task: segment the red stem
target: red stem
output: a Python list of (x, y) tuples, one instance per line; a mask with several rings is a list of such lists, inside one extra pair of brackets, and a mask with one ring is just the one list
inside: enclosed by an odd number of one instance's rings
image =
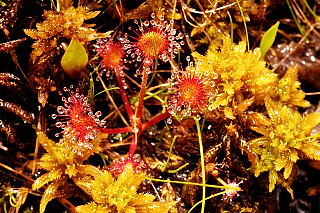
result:
[(123, 82), (123, 78), (120, 73), (122, 71), (119, 69), (115, 69), (116, 76), (118, 84), (120, 89), (120, 93), (122, 100), (124, 104), (125, 109), (132, 124), (134, 121), (134, 113), (127, 96), (124, 87)]
[(142, 124), (141, 129), (140, 128), (138, 134), (134, 134), (132, 141), (130, 145), (129, 153), (127, 154), (132, 155), (135, 153), (137, 146), (138, 138), (135, 137), (137, 137), (143, 133), (147, 128), (169, 117), (170, 115), (171, 114), (167, 111), (164, 113), (160, 113), (154, 116), (148, 121)]
[(135, 153), (137, 146), (138, 140), (138, 136), (142, 134), (143, 130), (141, 129), (142, 125), (142, 114), (144, 103), (143, 105), (145, 95), (146, 93), (146, 89), (148, 77), (148, 75), (145, 69), (145, 67), (142, 72), (143, 72), (139, 96), (139, 100), (137, 110), (137, 112), (134, 123), (132, 123), (137, 130), (138, 132), (134, 134), (134, 136), (131, 143), (129, 151), (129, 155), (133, 155)]
[(138, 119), (137, 122), (138, 125), (137, 125), (139, 128), (142, 122), (142, 114), (144, 103), (143, 105), (145, 95), (146, 93), (146, 89), (148, 77), (148, 75), (145, 68), (144, 68), (142, 72), (143, 72), (142, 80), (141, 85), (139, 96), (139, 101), (138, 105), (136, 118)]
[(137, 145), (136, 141), (137, 141), (135, 137), (137, 137), (139, 136), (135, 134), (132, 139), (132, 141), (130, 145), (130, 149), (129, 150), (128, 155), (134, 155), (135, 151), (136, 151)]
[(113, 134), (117, 134), (121, 133), (130, 132), (132, 131), (132, 128), (130, 127), (123, 127), (123, 128), (107, 129), (103, 128), (99, 128), (99, 131), (102, 133)]
[(167, 111), (164, 113), (159, 113), (151, 118), (151, 119), (142, 124), (141, 133), (146, 129), (151, 126), (169, 117), (170, 117), (170, 113)]

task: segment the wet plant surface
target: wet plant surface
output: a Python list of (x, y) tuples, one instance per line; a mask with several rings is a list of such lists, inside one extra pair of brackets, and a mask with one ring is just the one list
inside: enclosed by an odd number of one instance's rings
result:
[(180, 213), (193, 212), (320, 212), (320, 160), (319, 125), (320, 121), (319, 98), (320, 36), (319, 27), (320, 1), (267, 1), (239, 0), (234, 1), (172, 0), (122, 1), (100, 0), (41, 0), (1, 0), (0, 5), (0, 159), (0, 212), (121, 212), (125, 213), (162, 212)]

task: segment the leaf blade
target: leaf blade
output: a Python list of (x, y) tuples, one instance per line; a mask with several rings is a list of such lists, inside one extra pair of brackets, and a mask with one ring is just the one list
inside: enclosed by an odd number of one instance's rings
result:
[(266, 54), (273, 44), (274, 43), (277, 32), (280, 23), (278, 20), (274, 25), (265, 32), (261, 40), (260, 45), (261, 54), (261, 58), (264, 58), (265, 54)]

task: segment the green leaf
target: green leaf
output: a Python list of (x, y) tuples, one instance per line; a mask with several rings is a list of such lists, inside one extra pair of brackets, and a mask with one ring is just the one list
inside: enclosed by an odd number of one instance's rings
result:
[(273, 44), (274, 43), (278, 28), (278, 27), (280, 23), (279, 21), (275, 24), (269, 29), (265, 32), (260, 43), (261, 57), (261, 58), (265, 58), (264, 57), (267, 52), (271, 47)]

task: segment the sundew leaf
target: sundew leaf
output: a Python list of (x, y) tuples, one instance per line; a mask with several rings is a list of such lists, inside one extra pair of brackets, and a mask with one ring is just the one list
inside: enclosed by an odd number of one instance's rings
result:
[(278, 20), (275, 24), (265, 32), (260, 43), (261, 58), (265, 58), (264, 57), (267, 52), (271, 47), (273, 44), (274, 43), (277, 32), (280, 23)]

